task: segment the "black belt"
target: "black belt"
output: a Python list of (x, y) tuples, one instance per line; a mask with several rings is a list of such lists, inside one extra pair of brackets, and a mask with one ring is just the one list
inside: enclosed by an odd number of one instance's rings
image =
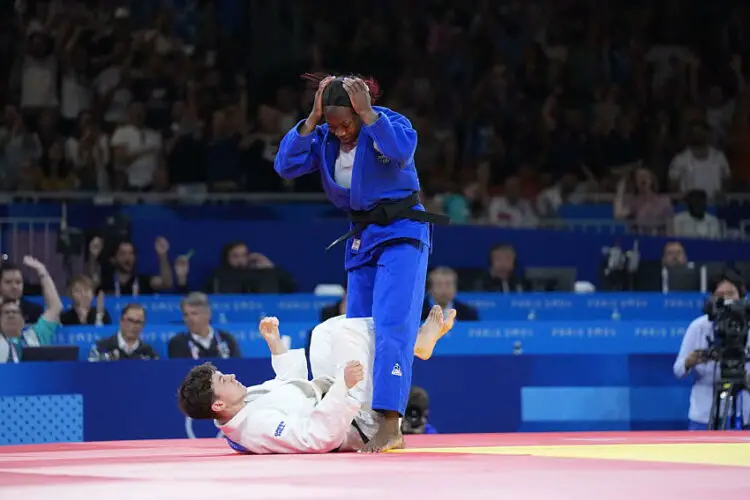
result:
[(362, 430), (360, 426), (357, 424), (356, 420), (352, 420), (352, 425), (358, 433), (363, 442), (366, 444), (369, 442), (369, 439)]
[(405, 198), (398, 200), (384, 200), (377, 204), (373, 209), (365, 211), (350, 211), (350, 220), (354, 225), (348, 232), (338, 238), (325, 249), (328, 250), (351, 237), (363, 231), (368, 225), (373, 224), (381, 226), (386, 226), (397, 220), (409, 220), (440, 225), (446, 225), (450, 223), (449, 217), (412, 208), (420, 203), (419, 196), (416, 192)]
[[(358, 433), (359, 436), (362, 440), (365, 445), (369, 442), (369, 438), (367, 436), (356, 421), (356, 419), (354, 419), (351, 424)], [(327, 391), (321, 395), (321, 399), (325, 397), (328, 393)], [(331, 451), (333, 452), (337, 452), (341, 449), (339, 447)]]

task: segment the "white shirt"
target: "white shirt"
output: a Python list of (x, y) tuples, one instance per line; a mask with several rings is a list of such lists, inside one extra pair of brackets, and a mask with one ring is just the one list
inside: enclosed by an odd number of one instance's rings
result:
[(177, 50), (181, 44), (180, 40), (166, 36), (156, 30), (145, 30), (136, 34), (135, 37), (143, 40), (149, 43), (153, 43), (154, 48), (156, 53), (162, 55), (166, 55)]
[[(17, 343), (11, 346), (11, 341), (15, 342), (20, 339), (8, 339), (5, 335), (0, 335), (0, 363), (17, 363), (21, 362), (21, 348)], [(22, 331), (20, 342), (23, 345), (31, 347), (38, 347), (41, 345), (38, 337), (33, 327), (29, 327)]]
[(118, 331), (117, 336), (118, 348), (130, 356), (134, 352), (140, 347), (141, 343), (140, 339), (136, 340), (136, 342), (132, 344), (128, 344), (122, 335), (120, 331)]
[(210, 349), (212, 343), (215, 335), (213, 328), (209, 326), (209, 333), (205, 338), (195, 333), (190, 332), (191, 339), (198, 344), (206, 350)]
[(714, 132), (724, 132), (724, 128), (730, 123), (735, 110), (735, 105), (734, 101), (730, 101), (717, 107), (708, 107), (706, 110), (706, 121)]
[(503, 226), (512, 227), (536, 227), (538, 223), (538, 219), (530, 203), (526, 200), (520, 200), (515, 204), (511, 204), (506, 197), (503, 196), (493, 197), (488, 207), (490, 223)]
[[(112, 147), (123, 146), (129, 154), (134, 154), (145, 149), (153, 147), (157, 147), (161, 148), (162, 142), (161, 134), (151, 129), (139, 129), (132, 125), (123, 125), (115, 130), (111, 139)], [(151, 184), (159, 163), (159, 152), (142, 155), (126, 167), (129, 185), (132, 187), (145, 187)]]
[[(94, 165), (96, 166), (97, 184), (99, 190), (104, 191), (108, 188), (108, 176), (106, 168), (110, 158), (110, 141), (107, 135), (101, 134), (97, 143), (93, 149)], [(80, 142), (78, 138), (74, 137), (69, 137), (65, 143), (65, 158), (69, 161), (77, 168), (83, 167), (86, 164), (80, 153)]]
[(19, 363), (20, 361), (18, 351), (19, 350), (13, 349), (8, 339), (4, 336), (0, 335), (0, 363)]
[(680, 237), (688, 237), (710, 239), (716, 239), (721, 238), (721, 226), (718, 218), (710, 214), (705, 214), (704, 219), (697, 219), (691, 216), (689, 212), (682, 212), (675, 215), (673, 221), (673, 227), (674, 235)]
[[(127, 118), (127, 110), (129, 105), (133, 98), (132, 94), (127, 88), (119, 88), (115, 90), (109, 105), (104, 115), (104, 121), (111, 123), (123, 123)], [(100, 73), (96, 78), (94, 82), (94, 86), (98, 95), (103, 97), (120, 84), (121, 74), (119, 67), (115, 66), (111, 66)]]
[(335, 163), (334, 179), (339, 186), (349, 189), (351, 187), (353, 167), (357, 148), (355, 147), (350, 151), (343, 151), (341, 148)]
[[(695, 376), (695, 381), (690, 395), (689, 419), (695, 422), (704, 424), (708, 423), (712, 404), (714, 387), (719, 371), (714, 361), (699, 364), (692, 368), (691, 372), (685, 372), (685, 360), (692, 351), (709, 348), (707, 337), (713, 340), (713, 325), (705, 314), (691, 323), (685, 332), (680, 350), (673, 366), (673, 372), (679, 379), (693, 372)], [(742, 394), (743, 420), (744, 425), (750, 423), (750, 394), (745, 390)], [(746, 366), (746, 370), (750, 370), (750, 361)], [(750, 347), (750, 338), (747, 345)]]
[(654, 88), (661, 87), (675, 74), (675, 70), (671, 62), (673, 58), (688, 64), (692, 57), (690, 50), (683, 46), (661, 45), (655, 45), (650, 48), (644, 56), (644, 59), (649, 63), (654, 65), (652, 85)]
[(22, 69), (21, 96), (21, 108), (38, 107), (55, 107), (59, 105), (58, 94), (58, 61), (54, 56), (50, 55), (42, 59), (38, 59), (31, 56), (25, 56)]
[(707, 156), (703, 158), (696, 158), (690, 148), (685, 149), (674, 157), (669, 167), (669, 178), (679, 183), (680, 189), (684, 192), (696, 189), (705, 190), (709, 198), (713, 198), (715, 194), (721, 191), (723, 181), (729, 177), (730, 173), (728, 162), (724, 153), (709, 146)]
[[(537, 207), (538, 213), (544, 216), (556, 214), (560, 207), (564, 204), (565, 200), (563, 199), (562, 190), (559, 184), (553, 186), (542, 191), (537, 198)], [(580, 203), (583, 199), (584, 190), (579, 186), (569, 195), (568, 200), (571, 203)]]
[(90, 85), (86, 80), (80, 77), (74, 71), (69, 71), (62, 77), (61, 92), (61, 115), (70, 120), (75, 120), (82, 111), (87, 110), (91, 108), (92, 92)]

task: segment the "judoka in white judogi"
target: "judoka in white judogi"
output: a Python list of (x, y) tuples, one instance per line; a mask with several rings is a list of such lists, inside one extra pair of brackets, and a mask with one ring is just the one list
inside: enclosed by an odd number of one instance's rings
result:
[[(339, 315), (319, 325), (313, 330), (310, 349), (310, 363), (313, 379), (309, 381), (304, 349), (287, 350), (280, 338), (278, 319), (264, 318), (259, 328), (272, 353), (272, 364), (276, 377), (259, 385), (245, 387), (233, 377), (214, 370), (211, 381), (214, 401), (210, 410), (221, 417), (214, 423), (223, 433), (232, 448), (239, 452), (259, 454), (321, 453), (359, 450), (378, 429), (379, 415), (372, 410), (372, 370), (374, 355), (374, 324), (372, 318), (349, 319)], [(455, 311), (451, 311), (445, 320), (440, 306), (435, 306), (420, 331), (415, 351), (420, 358), (428, 360), (438, 339), (452, 328)], [(347, 389), (344, 373), (346, 364), (358, 362), (364, 373), (363, 380)], [(189, 380), (189, 375), (180, 391), (182, 399)]]
[[(348, 319), (341, 315), (318, 325), (313, 331), (310, 349), (310, 364), (315, 379), (309, 380), (304, 349), (295, 349), (272, 355), (272, 364), (276, 377), (262, 384), (248, 387), (244, 407), (226, 423), (214, 421), (236, 451), (258, 454), (283, 453), (324, 453), (332, 451), (354, 451), (362, 448), (365, 441), (377, 431), (377, 416), (370, 408), (372, 393), (371, 377), (374, 347), (374, 326), (371, 318)], [(358, 361), (365, 369), (365, 379), (352, 389), (346, 387), (343, 372), (348, 361)], [(265, 323), (276, 318), (265, 318), (261, 324), (261, 331)]]

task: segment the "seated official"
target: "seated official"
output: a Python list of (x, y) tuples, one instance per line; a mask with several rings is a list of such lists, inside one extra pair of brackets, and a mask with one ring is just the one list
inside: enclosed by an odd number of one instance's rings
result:
[(474, 288), (477, 291), (508, 293), (520, 293), (532, 290), (532, 285), (527, 279), (523, 278), (518, 267), (515, 250), (510, 244), (497, 244), (492, 247), (489, 254), (489, 268), (487, 273), (476, 281)]
[(409, 398), (401, 427), (403, 434), (438, 434), (437, 430), (429, 422), (429, 396), (425, 389), (417, 386), (412, 386)]
[[(695, 380), (691, 392), (689, 412), (689, 430), (708, 430), (711, 412), (713, 404), (716, 382), (720, 375), (716, 360), (709, 359), (708, 354), (710, 343), (714, 338), (713, 324), (705, 314), (693, 321), (685, 332), (680, 350), (673, 367), (674, 374), (679, 378), (694, 374)], [(722, 298), (733, 300), (740, 300), (745, 294), (741, 278), (728, 273), (718, 279), (712, 287), (712, 299)], [(741, 399), (743, 407), (742, 411), (744, 426), (750, 425), (750, 393), (743, 391)], [(746, 369), (750, 372), (750, 363), (746, 363)], [(750, 347), (750, 339), (747, 346)]]
[(96, 306), (92, 308), (92, 303), (95, 286), (94, 281), (87, 276), (79, 276), (70, 281), (69, 292), (73, 303), (72, 307), (61, 314), (60, 322), (63, 326), (80, 325), (94, 325), (98, 326), (112, 324), (112, 320), (104, 306), (104, 295), (103, 291), (99, 291), (96, 301)]
[(122, 309), (118, 333), (108, 338), (97, 341), (91, 350), (88, 357), (89, 361), (114, 361), (124, 359), (132, 359), (153, 360), (160, 359), (153, 347), (143, 342), (141, 337), (146, 317), (144, 308), (139, 304), (128, 304)]
[(446, 315), (452, 310), (455, 310), (456, 319), (460, 321), (479, 321), (479, 316), (478, 311), (470, 305), (456, 300), (457, 288), (457, 275), (455, 271), (447, 267), (437, 267), (428, 274), (428, 290), (424, 301), (422, 315), (422, 320), (426, 319), (432, 307), (439, 304)]
[(194, 359), (221, 358), (236, 358), (241, 357), (240, 348), (235, 338), (228, 332), (216, 330), (210, 325), (211, 317), (211, 309), (207, 295), (200, 292), (193, 292), (183, 299), (181, 303), (183, 319), (189, 331), (178, 334), (168, 342), (168, 358), (190, 358)]
[(41, 286), (45, 304), (45, 311), (33, 325), (27, 328), (22, 309), (17, 301), (11, 301), (0, 303), (0, 363), (19, 363), (22, 359), (22, 351), (24, 347), (36, 347), (52, 343), (59, 321), (60, 313), (63, 306), (56, 288), (43, 263), (28, 256), (23, 259), (24, 264), (37, 272)]

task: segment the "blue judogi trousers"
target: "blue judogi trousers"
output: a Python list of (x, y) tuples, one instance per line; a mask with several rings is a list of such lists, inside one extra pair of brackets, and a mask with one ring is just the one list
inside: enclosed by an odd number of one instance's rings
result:
[(416, 240), (397, 240), (382, 244), (374, 249), (373, 257), (368, 264), (349, 270), (347, 289), (347, 317), (373, 317), (375, 328), (375, 350), (373, 376), (373, 394), (372, 409), (384, 411), (398, 411), (402, 416), (407, 406), (411, 385), (415, 343), (421, 320), (428, 260), (429, 247)]

